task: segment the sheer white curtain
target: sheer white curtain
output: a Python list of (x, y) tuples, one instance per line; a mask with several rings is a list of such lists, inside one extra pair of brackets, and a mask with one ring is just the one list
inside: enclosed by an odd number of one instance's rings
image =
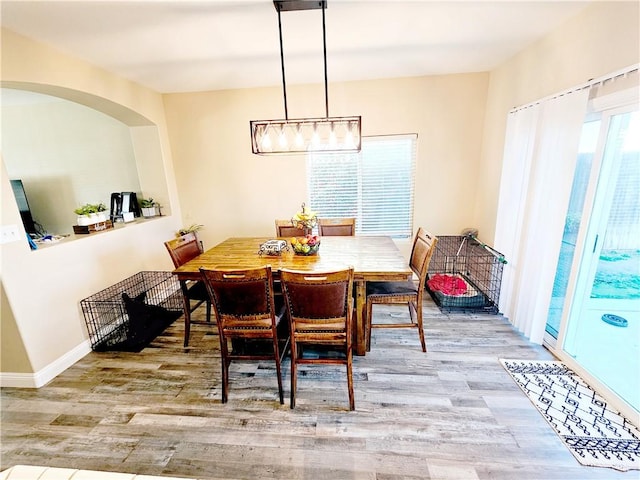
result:
[(508, 116), (503, 166), (500, 185), (500, 193), (496, 224), (495, 245), (498, 250), (504, 254), (509, 263), (504, 267), (499, 309), (509, 318), (512, 318), (514, 297), (513, 293), (517, 279), (515, 275), (519, 268), (519, 241), (523, 224), (530, 171), (535, 142), (536, 128), (541, 105), (537, 104), (512, 113)]
[(542, 101), (538, 104), (509, 113), (496, 227), (495, 247), (505, 255), (508, 263), (505, 267), (499, 308), (518, 329), (533, 342), (542, 343), (566, 214), (577, 156), (581, 130), (586, 113), (589, 89), (584, 89)]

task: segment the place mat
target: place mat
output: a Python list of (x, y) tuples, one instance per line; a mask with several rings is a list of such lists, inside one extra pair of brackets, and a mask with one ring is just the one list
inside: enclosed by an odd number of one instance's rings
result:
[(591, 388), (574, 372), (561, 362), (499, 359), (503, 366), (556, 432), (578, 461), (584, 465), (613, 468), (621, 471), (640, 470), (640, 431), (618, 412), (608, 407), (606, 401)]

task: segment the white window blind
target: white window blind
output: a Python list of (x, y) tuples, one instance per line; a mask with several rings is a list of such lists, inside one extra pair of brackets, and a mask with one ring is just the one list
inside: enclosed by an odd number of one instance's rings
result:
[(413, 208), (417, 134), (387, 136), (363, 137), (361, 153), (355, 154), (327, 154), (317, 153), (309, 154), (307, 158), (307, 176), (310, 205), (320, 218), (356, 217), (356, 234), (361, 235), (387, 235), (397, 238), (411, 238), (413, 230)]

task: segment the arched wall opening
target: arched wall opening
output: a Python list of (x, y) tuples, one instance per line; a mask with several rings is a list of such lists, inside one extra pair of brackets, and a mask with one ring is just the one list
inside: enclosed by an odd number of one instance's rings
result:
[(9, 178), (22, 180), (38, 233), (58, 235), (70, 234), (76, 219), (74, 211), (78, 206), (88, 203), (103, 203), (109, 208), (111, 192), (136, 191), (138, 198), (151, 197), (162, 205), (162, 212), (168, 215), (171, 211), (157, 126), (146, 117), (128, 108), (98, 96), (58, 86), (23, 82), (2, 82), (1, 99), (3, 161)]

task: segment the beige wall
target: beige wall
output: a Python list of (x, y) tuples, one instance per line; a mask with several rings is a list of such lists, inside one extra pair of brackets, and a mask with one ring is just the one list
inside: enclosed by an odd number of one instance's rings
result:
[[(24, 377), (12, 377), (18, 383), (41, 385), (88, 352), (87, 334), (79, 304), (80, 300), (139, 271), (171, 269), (172, 265), (161, 241), (172, 237), (181, 224), (178, 215), (131, 225), (105, 233), (88, 236), (31, 252), (26, 241), (0, 245), (2, 285), (7, 299), (2, 301), (3, 315), (15, 319), (15, 328), (3, 328), (0, 348), (4, 351), (24, 351), (27, 355), (16, 355), (11, 361), (2, 356), (2, 373), (31, 373)], [(2, 86), (28, 89), (71, 99), (111, 115), (132, 127), (134, 147), (140, 153), (138, 170), (142, 192), (161, 191), (169, 203), (179, 212), (161, 96), (140, 86), (8, 31), (2, 29)], [(15, 201), (5, 197), (11, 193), (5, 166), (2, 161), (0, 179), (3, 198), (0, 217), (3, 225), (21, 224)], [(135, 141), (155, 136), (155, 146), (137, 145)]]
[(597, 2), (544, 38), (516, 55), (491, 73), (488, 98), (479, 182), (481, 186), (475, 204), (474, 223), (479, 226), (482, 239), (493, 243), (507, 114), (513, 108), (584, 83), (588, 81), (640, 62), (640, 3), (635, 2)]
[(0, 340), (1, 344), (0, 353), (0, 372), (11, 372), (21, 374), (30, 374), (33, 370), (19, 332), (13, 312), (5, 291), (3, 282), (0, 282), (0, 310), (1, 314), (0, 329)]
[[(249, 133), (249, 120), (283, 118), (282, 89), (270, 88), (165, 95), (164, 99), (181, 205), (187, 223), (191, 222), (205, 224), (202, 237), (206, 245), (212, 245), (229, 236), (274, 235), (274, 218), (291, 218), (307, 197), (305, 161), (303, 156), (261, 157), (252, 154)], [(472, 226), (474, 201), (476, 194), (488, 73), (467, 74), (342, 83), (328, 86), (330, 115), (362, 115), (362, 135), (418, 133), (414, 229), (420, 225), (436, 233), (458, 234), (462, 228)], [(288, 87), (289, 117), (323, 116), (323, 91), (316, 86)]]

